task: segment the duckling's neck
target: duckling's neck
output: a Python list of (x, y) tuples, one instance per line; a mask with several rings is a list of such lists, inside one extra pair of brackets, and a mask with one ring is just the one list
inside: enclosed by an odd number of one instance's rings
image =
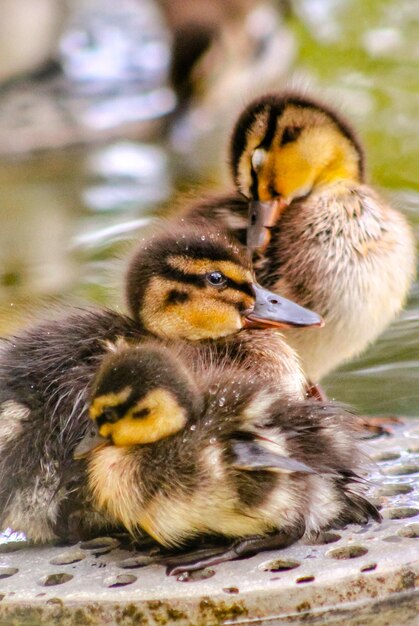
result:
[(278, 330), (268, 329), (264, 330), (244, 330), (237, 334), (227, 338), (222, 344), (225, 358), (234, 360), (242, 368), (255, 372), (255, 378), (262, 379), (267, 385), (271, 382), (277, 386), (278, 396), (286, 401), (298, 401), (304, 399), (307, 382), (303, 372), (296, 352), (289, 346), (284, 337)]

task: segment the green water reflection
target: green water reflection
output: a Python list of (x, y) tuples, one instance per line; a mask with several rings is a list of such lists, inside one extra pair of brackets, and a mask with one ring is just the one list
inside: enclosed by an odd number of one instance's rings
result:
[[(188, 186), (190, 171), (188, 164), (194, 161), (193, 151), (185, 158), (172, 153), (166, 142), (156, 139), (156, 143), (115, 142), (103, 147), (69, 150), (0, 165), (0, 332), (8, 332), (22, 325), (27, 312), (52, 301), (85, 302), (122, 306), (121, 273), (129, 245), (150, 217), (170, 204), (170, 199), (177, 190)], [(419, 1), (415, 0), (341, 0), (300, 0), (295, 3), (289, 26), (296, 38), (297, 56), (289, 77), (289, 84), (308, 87), (341, 106), (357, 126), (366, 146), (370, 176), (405, 212), (419, 237)], [(419, 286), (416, 282), (404, 313), (368, 352), (330, 377), (325, 384), (330, 395), (370, 413), (386, 412), (416, 416), (419, 402), (419, 341)], [(206, 182), (208, 169), (192, 173), (198, 183)], [(219, 129), (217, 151), (226, 143), (225, 129)]]

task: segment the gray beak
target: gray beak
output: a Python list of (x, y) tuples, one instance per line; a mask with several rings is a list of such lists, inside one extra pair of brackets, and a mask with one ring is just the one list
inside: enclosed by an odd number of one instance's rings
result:
[(73, 454), (73, 458), (77, 460), (78, 459), (85, 458), (92, 451), (103, 447), (110, 444), (112, 442), (110, 440), (100, 435), (98, 431), (96, 423), (92, 423), (87, 432), (83, 438), (78, 444), (75, 449)]
[(324, 325), (323, 319), (317, 314), (291, 301), (265, 289), (257, 284), (253, 284), (253, 290), (256, 297), (254, 308), (245, 314), (245, 328), (286, 327), (299, 327), (318, 326), (320, 327)]
[(263, 249), (268, 245), (270, 238), (270, 228), (274, 226), (280, 217), (282, 213), (289, 204), (283, 199), (279, 197), (269, 202), (253, 201), (249, 202), (248, 224), (247, 233), (247, 245), (250, 250)]

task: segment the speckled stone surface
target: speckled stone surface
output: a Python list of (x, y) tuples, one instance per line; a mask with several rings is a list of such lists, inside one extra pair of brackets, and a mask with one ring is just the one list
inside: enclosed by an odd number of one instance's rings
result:
[(419, 420), (411, 420), (404, 425), (394, 427), (394, 435), (365, 442), (366, 451), (376, 463), (371, 474), (371, 498), (382, 507), (383, 522), (362, 527), (353, 525), (344, 530), (326, 534), (324, 544), (310, 545), (299, 542), (284, 550), (262, 553), (249, 559), (222, 564), (189, 576), (169, 577), (162, 566), (135, 567), (134, 553), (122, 548), (117, 539), (103, 538), (69, 547), (28, 547), (22, 542), (0, 545), (0, 624), (21, 626), (42, 624), (66, 626), (118, 625), (123, 626), (177, 624), (181, 626), (248, 624), (268, 625), (283, 624), (307, 624), (365, 626), (419, 625), (419, 595), (417, 589), (419, 571)]

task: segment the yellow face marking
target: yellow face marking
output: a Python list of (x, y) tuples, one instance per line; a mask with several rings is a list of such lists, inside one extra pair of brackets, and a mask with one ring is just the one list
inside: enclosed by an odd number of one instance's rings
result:
[(119, 405), (124, 403), (128, 398), (132, 391), (131, 386), (127, 386), (120, 391), (114, 394), (113, 392), (96, 397), (92, 403), (89, 412), (90, 418), (95, 421), (99, 415), (103, 412), (104, 408), (110, 407), (111, 408)]
[[(359, 181), (359, 156), (355, 147), (326, 114), (319, 110), (305, 109), (289, 105), (280, 118), (269, 150), (265, 151), (262, 159), (257, 156), (259, 152), (258, 146), (263, 140), (267, 128), (258, 123), (249, 131), (247, 146), (240, 160), (238, 172), (239, 184), (242, 191), (249, 196), (252, 183), (251, 172), (252, 161), (256, 159), (258, 167), (253, 169), (257, 172), (259, 201), (270, 201), (278, 194), (289, 202), (310, 192), (316, 187), (342, 180)], [(281, 140), (284, 130), (289, 127), (302, 128), (301, 133), (296, 139), (281, 146)], [(265, 125), (267, 119), (265, 114)]]
[(248, 282), (253, 282), (253, 277), (250, 271), (235, 263), (230, 261), (214, 261), (210, 259), (191, 259), (178, 255), (180, 256), (170, 256), (167, 260), (170, 266), (187, 274), (205, 274), (211, 272), (218, 271), (222, 273), (227, 277), (239, 283)]
[(204, 303), (198, 296), (194, 300), (187, 305), (180, 305), (177, 318), (173, 323), (177, 323), (178, 332), (187, 333), (188, 338), (194, 340), (223, 337), (234, 333), (240, 330), (243, 324), (241, 316), (237, 309), (231, 304), (220, 301), (216, 299), (207, 298)]
[[(147, 329), (159, 336), (192, 340), (223, 337), (236, 332), (242, 328), (243, 324), (242, 318), (236, 305), (240, 304), (243, 310), (251, 307), (254, 303), (254, 298), (233, 287), (218, 290), (210, 286), (201, 288), (156, 276), (150, 280), (140, 310), (140, 316)], [(183, 292), (188, 294), (188, 299), (183, 302), (167, 303), (167, 294), (173, 289), (178, 289), (181, 284)], [(252, 278), (250, 271), (239, 268), (241, 272), (240, 279), (251, 282)], [(214, 270), (214, 264), (209, 269)]]
[[(100, 434), (105, 437), (112, 437), (114, 446), (129, 446), (152, 443), (174, 434), (185, 426), (187, 419), (186, 411), (177, 401), (176, 397), (169, 390), (156, 388), (152, 390), (143, 398), (127, 411), (125, 415), (116, 422), (103, 424), (99, 429)], [(136, 418), (135, 413), (145, 409), (149, 411), (148, 416)]]
[(259, 187), (260, 199), (264, 201), (272, 199), (272, 193), (269, 189), (267, 181), (274, 179), (274, 190), (286, 200), (291, 201), (295, 198), (304, 196), (314, 188), (340, 180), (353, 180), (357, 178), (358, 166), (358, 160), (355, 150), (348, 141), (331, 123), (318, 128), (316, 127), (305, 129), (297, 140), (271, 152), (266, 164), (266, 168), (262, 168)]

